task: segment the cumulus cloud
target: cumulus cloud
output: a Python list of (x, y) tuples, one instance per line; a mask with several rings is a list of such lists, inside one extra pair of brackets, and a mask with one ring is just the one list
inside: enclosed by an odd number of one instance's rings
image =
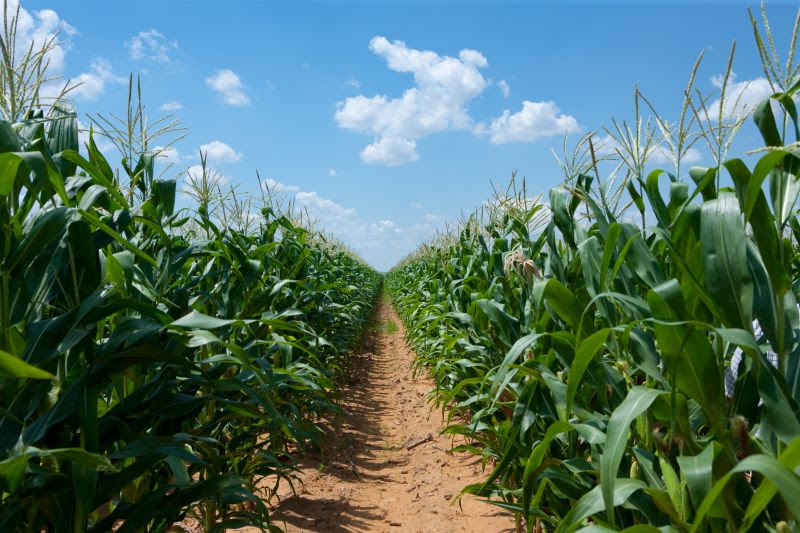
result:
[[(65, 74), (66, 66), (66, 57), (72, 46), (71, 37), (78, 35), (78, 30), (60, 17), (58, 13), (50, 9), (37, 10), (32, 13), (20, 6), (18, 14), (17, 32), (15, 36), (15, 46), (18, 53), (32, 46), (37, 49), (50, 42), (50, 48), (45, 57), (49, 77), (59, 77), (68, 78)], [(71, 78), (69, 84), (78, 86), (70, 91), (69, 96), (79, 100), (95, 100), (105, 93), (107, 83), (124, 83), (125, 79), (114, 74), (110, 62), (103, 57), (97, 57), (92, 60), (89, 70)], [(53, 99), (60, 95), (67, 82), (62, 79), (50, 81), (41, 87), (40, 96), (44, 99)], [(8, 15), (17, 14), (18, 0), (8, 0)]]
[(207, 86), (214, 91), (220, 94), (224, 103), (233, 106), (244, 106), (250, 104), (250, 100), (245, 91), (245, 87), (236, 73), (229, 69), (217, 70), (205, 80)]
[(439, 215), (429, 215), (428, 218), (409, 226), (403, 226), (389, 219), (365, 220), (355, 209), (342, 205), (315, 192), (304, 191), (299, 187), (268, 178), (263, 182), (271, 191), (284, 194), (289, 199), (294, 201), (295, 207), (307, 212), (315, 221), (315, 228), (331, 233), (354, 249), (380, 270), (387, 269), (425, 240), (431, 237), (442, 224)]
[(206, 154), (208, 161), (229, 162), (236, 162), (241, 159), (242, 155), (234, 150), (232, 147), (225, 143), (218, 140), (214, 140), (199, 147), (200, 151)]
[(494, 119), (486, 130), (480, 129), (478, 133), (485, 133), (490, 135), (490, 141), (495, 144), (501, 144), (515, 142), (531, 142), (542, 138), (581, 131), (577, 120), (572, 116), (563, 114), (553, 101), (535, 102), (524, 100), (521, 110), (512, 114), (509, 110), (505, 110), (500, 116)]
[(282, 193), (290, 193), (294, 194), (300, 191), (299, 187), (284, 184), (272, 178), (267, 178), (263, 183), (269, 191), (273, 192)]
[(360, 153), (361, 160), (368, 164), (381, 164), (389, 166), (394, 166), (399, 165), (417, 160), (419, 156), (416, 150), (416, 140), (399, 137), (385, 136), (377, 138), (372, 144), (365, 147)]
[(328, 176), (334, 177), (337, 176), (338, 173), (336, 169), (331, 168), (331, 169), (328, 170)]
[[(78, 33), (76, 29), (63, 19), (54, 10), (44, 9), (32, 13), (21, 7), (19, 13), (15, 45), (18, 51), (26, 49), (33, 44), (34, 49), (39, 48), (46, 43), (52, 41), (53, 46), (44, 59), (49, 62), (48, 68), (51, 74), (59, 74), (64, 71), (66, 54), (71, 47), (70, 37)], [(15, 13), (19, 4), (18, 0), (9, 0), (7, 6), (9, 17)]]
[(498, 87), (505, 98), (508, 98), (510, 94), (510, 87), (507, 81), (505, 80), (500, 80), (498, 83)]
[(177, 101), (171, 101), (163, 104), (158, 108), (162, 111), (168, 112), (177, 111), (183, 109), (183, 105)]
[(90, 71), (81, 74), (72, 80), (71, 83), (79, 84), (68, 94), (72, 97), (80, 99), (93, 101), (104, 94), (106, 89), (106, 85), (110, 83), (121, 84), (126, 82), (126, 78), (116, 75), (113, 71), (110, 62), (104, 58), (99, 57), (92, 60)]
[(418, 159), (416, 141), (429, 134), (446, 130), (469, 129), (472, 124), (467, 105), (489, 85), (479, 70), (488, 66), (486, 58), (478, 51), (467, 49), (461, 50), (458, 57), (442, 56), (432, 51), (409, 48), (403, 41), (390, 41), (381, 35), (370, 40), (369, 49), (384, 60), (392, 71), (413, 74), (415, 85), (394, 98), (384, 95), (358, 95), (339, 102), (334, 117), (340, 128), (375, 135), (375, 140), (360, 153), (364, 163), (391, 165), (406, 163)]
[(178, 48), (177, 42), (167, 40), (166, 37), (155, 29), (151, 29), (146, 31), (142, 31), (125, 43), (131, 58), (135, 60), (144, 60), (159, 63), (167, 63), (171, 61), (170, 53)]
[(181, 162), (181, 157), (178, 151), (175, 147), (168, 147), (156, 146), (153, 151), (156, 153), (156, 157), (168, 163), (177, 164)]
[(309, 212), (319, 217), (328, 222), (348, 219), (356, 214), (356, 210), (352, 208), (347, 208), (329, 199), (325, 198), (314, 192), (308, 192), (300, 191), (295, 194), (295, 199), (296, 203), (303, 207), (307, 208)]
[[(773, 92), (767, 79), (760, 77), (748, 80), (738, 81), (736, 73), (732, 72), (729, 78), (722, 113), (724, 120), (732, 120), (742, 115), (752, 112), (759, 103), (770, 96)], [(720, 99), (716, 99), (707, 106), (709, 115), (712, 120), (718, 119), (720, 108)], [(724, 75), (712, 77), (711, 82), (714, 87), (721, 91), (724, 81)]]
[[(658, 165), (671, 164), (675, 163), (673, 155), (663, 146), (659, 146), (654, 149), (651, 154), (649, 160), (652, 163)], [(691, 147), (684, 153), (680, 163), (691, 164), (701, 161), (702, 155), (700, 151), (693, 147)]]

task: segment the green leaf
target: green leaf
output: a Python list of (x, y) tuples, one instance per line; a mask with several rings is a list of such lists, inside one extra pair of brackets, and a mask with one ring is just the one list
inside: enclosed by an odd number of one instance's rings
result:
[(575, 357), (569, 371), (568, 378), (566, 404), (566, 409), (565, 413), (568, 418), (571, 414), (572, 402), (577, 391), (584, 373), (590, 363), (601, 349), (612, 331), (607, 328), (599, 331), (591, 335), (582, 341), (578, 347)]
[(677, 388), (699, 403), (703, 408), (708, 421), (719, 433), (723, 431), (722, 373), (705, 331), (682, 323), (687, 317), (686, 305), (678, 282), (673, 279), (649, 291), (647, 297), (653, 316), (657, 320), (654, 326), (658, 343), (663, 355), (665, 373), (673, 378)]
[[(601, 463), (600, 478), (600, 486), (596, 488), (602, 497), (601, 505), (604, 502), (606, 512), (613, 526), (615, 520), (612, 507), (617, 506), (618, 492), (615, 486), (618, 482), (617, 475), (620, 462), (625, 452), (631, 422), (649, 408), (655, 399), (665, 391), (638, 387), (632, 388), (623, 401), (613, 412), (608, 424), (607, 435)], [(634, 489), (633, 488), (625, 497), (626, 498)]]
[(28, 457), (11, 457), (0, 462), (0, 490), (7, 492), (13, 492), (17, 490), (21, 484), (25, 474), (28, 462)]
[(535, 446), (526, 462), (522, 479), (523, 487), (523, 509), (527, 511), (530, 507), (532, 492), (532, 486), (535, 479), (534, 472), (540, 467), (544, 456), (547, 452), (551, 442), (560, 434), (570, 431), (574, 428), (569, 423), (557, 421), (549, 426), (542, 440)]
[[(754, 524), (757, 519), (766, 508), (778, 492), (778, 488), (771, 479), (765, 478), (760, 485), (750, 500), (742, 520), (741, 530), (746, 531)], [(797, 471), (798, 466), (800, 466), (800, 437), (793, 440), (782, 452), (778, 458), (779, 463), (791, 471)]]
[(565, 286), (555, 278), (548, 279), (543, 292), (543, 296), (548, 305), (551, 306), (559, 318), (563, 320), (574, 330), (585, 335), (591, 334), (593, 330), (591, 323), (588, 317), (583, 317), (583, 309), (574, 294)]
[(680, 455), (676, 458), (686, 481), (689, 490), (689, 494), (695, 507), (698, 507), (711, 489), (711, 483), (713, 479), (713, 474), (712, 469), (714, 465), (714, 444), (710, 443), (703, 451), (696, 455)]
[(701, 239), (706, 279), (708, 290), (721, 313), (726, 317), (730, 325), (737, 328), (748, 330), (752, 327), (753, 284), (748, 265), (746, 248), (747, 236), (738, 203), (734, 194), (728, 192), (719, 194), (717, 199), (705, 202), (701, 210)]
[[(555, 532), (572, 532), (578, 527), (583, 519), (605, 510), (613, 525), (613, 508), (627, 502), (630, 496), (638, 490), (646, 489), (647, 487), (642, 481), (625, 478), (613, 479), (611, 491), (601, 490), (606, 488), (606, 485), (596, 486), (580, 498), (571, 508), (558, 525)], [(608, 492), (610, 500), (605, 499), (605, 492)]]
[(561, 232), (564, 238), (573, 248), (576, 246), (574, 238), (574, 227), (572, 217), (567, 208), (567, 199), (568, 191), (563, 187), (555, 187), (550, 190), (549, 199), (550, 197), (550, 208), (553, 214), (553, 219), (556, 225)]
[[(600, 265), (600, 274), (599, 284), (601, 293), (606, 287), (606, 280), (613, 255), (622, 229), (619, 223), (613, 222), (609, 227), (607, 234), (605, 236), (604, 250)], [(609, 281), (613, 282), (613, 278)]]
[(791, 171), (784, 168), (774, 168), (769, 176), (770, 181), (770, 185), (769, 189), (774, 211), (774, 215), (778, 224), (784, 226), (793, 213), (794, 209), (800, 189), (800, 180), (797, 175), (797, 171), (800, 166), (800, 160), (793, 157), (787, 157), (784, 161), (784, 167), (789, 166), (788, 163), (792, 164)]
[(61, 157), (61, 153), (66, 150), (79, 150), (79, 141), (77, 115), (74, 106), (66, 102), (60, 100), (53, 103), (49, 110), (46, 136), (50, 153), (54, 154), (54, 162), (58, 168), (61, 175), (67, 177), (74, 175), (76, 168), (74, 163)]
[(20, 150), (19, 139), (17, 134), (14, 130), (12, 126), (8, 121), (0, 119), (0, 153), (11, 152), (16, 152)]
[(28, 458), (37, 457), (53, 457), (62, 460), (69, 461), (84, 468), (97, 471), (114, 471), (116, 470), (108, 458), (100, 454), (89, 452), (81, 448), (41, 449), (29, 446), (24, 448), (19, 456), (23, 456)]
[(659, 461), (659, 465), (664, 483), (665, 488), (673, 507), (681, 520), (685, 520), (688, 510), (684, 504), (684, 491), (680, 479), (669, 461), (660, 456)]
[(21, 159), (30, 172), (34, 174), (40, 185), (44, 185), (54, 193), (67, 205), (68, 201), (63, 178), (51, 159), (44, 152), (38, 151), (14, 152), (13, 154)]
[(172, 326), (177, 326), (187, 328), (206, 329), (213, 329), (226, 326), (253, 322), (253, 320), (219, 319), (196, 311), (191, 311), (190, 313), (170, 324)]
[(24, 161), (13, 153), (0, 153), (0, 195), (8, 196), (12, 192), (14, 183), (18, 173), (19, 166)]
[(45, 379), (55, 379), (54, 375), (29, 364), (23, 360), (7, 352), (0, 350), (0, 374), (18, 378)]
[(713, 488), (708, 493), (697, 510), (691, 531), (698, 531), (713, 505), (718, 500), (729, 481), (736, 474), (751, 471), (758, 472), (775, 485), (778, 491), (788, 505), (788, 510), (800, 521), (800, 508), (794, 504), (800, 500), (800, 479), (796, 474), (773, 458), (765, 455), (751, 455), (741, 461), (720, 479), (715, 482)]
[(761, 133), (766, 146), (773, 147), (778, 147), (783, 145), (782, 139), (779, 133), (778, 129), (772, 109), (772, 99), (768, 98), (763, 100), (758, 104), (753, 112), (753, 119)]
[(113, 238), (124, 247), (156, 268), (158, 266), (156, 262), (152, 257), (136, 246), (132, 242), (125, 238), (116, 231), (101, 220), (97, 215), (92, 212), (84, 210), (80, 210), (80, 215), (90, 223)]

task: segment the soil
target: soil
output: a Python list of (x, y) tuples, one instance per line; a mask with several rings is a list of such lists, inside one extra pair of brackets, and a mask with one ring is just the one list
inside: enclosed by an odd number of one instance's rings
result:
[(377, 312), (377, 323), (382, 325), (354, 358), (349, 380), (342, 384), (342, 413), (328, 426), (329, 435), (322, 460), (307, 458), (300, 466), (301, 484), (296, 484), (297, 493), (279, 501), (272, 501), (274, 524), (290, 532), (354, 532), (358, 531), (427, 532), (514, 532), (514, 523), (511, 514), (470, 495), (461, 496), (460, 503), (452, 503), (465, 485), (482, 481), (486, 474), (477, 458), (466, 454), (447, 454), (454, 444), (451, 437), (438, 434), (445, 425), (440, 409), (432, 410), (425, 397), (433, 386), (433, 382), (422, 376), (414, 377), (411, 366), (415, 355), (407, 347), (402, 324), (389, 303), (381, 300)]

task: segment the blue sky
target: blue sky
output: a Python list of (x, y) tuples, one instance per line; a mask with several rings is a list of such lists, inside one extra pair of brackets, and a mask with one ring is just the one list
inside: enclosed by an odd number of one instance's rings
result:
[[(487, 200), (494, 184), (504, 185), (513, 171), (526, 178), (529, 190), (545, 192), (561, 179), (550, 149), (560, 146), (565, 131), (575, 137), (609, 124), (610, 118), (631, 119), (635, 82), (668, 120), (676, 118), (689, 72), (700, 50), (706, 50), (696, 83), (704, 92), (715, 89), (711, 79), (724, 71), (731, 42), (737, 40), (736, 81), (758, 98), (763, 92), (763, 78), (744, 2), (684, 3), (652, 2), (492, 2), (387, 2), (139, 1), (23, 0), (32, 35), (66, 23), (65, 41), (53, 69), (85, 84), (73, 94), (84, 124), (86, 113), (124, 112), (128, 72), (141, 73), (145, 101), (152, 115), (162, 114), (159, 108), (169, 103), (188, 129), (188, 136), (175, 146), (171, 175), (197, 164), (197, 149), (205, 144), (212, 166), (247, 191), (257, 191), (256, 170), (317, 217), (321, 226), (351, 246), (376, 267), (385, 271), (443, 224)], [(767, 6), (779, 46), (787, 44), (796, 6), (772, 1)], [(736, 143), (742, 150), (759, 146), (753, 127), (747, 126)], [(708, 163), (707, 149), (698, 144), (691, 163)]]

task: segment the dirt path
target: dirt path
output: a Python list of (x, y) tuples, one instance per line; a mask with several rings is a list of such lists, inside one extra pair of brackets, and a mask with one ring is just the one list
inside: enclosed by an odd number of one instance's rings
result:
[[(473, 456), (445, 454), (451, 446), (451, 438), (438, 435), (444, 421), (439, 410), (432, 412), (423, 395), (433, 387), (431, 380), (412, 377), (411, 364), (414, 356), (406, 347), (402, 324), (389, 303), (382, 301), (378, 308), (379, 331), (372, 342), (356, 358), (349, 383), (344, 385), (342, 406), (345, 412), (334, 424), (324, 462), (309, 460), (302, 466), (303, 485), (298, 487), (298, 495), (283, 502), (273, 514), (276, 524), (291, 532), (340, 532), (373, 531), (414, 532), (510, 532), (514, 530), (510, 514), (467, 495), (461, 499), (461, 508), (449, 502), (467, 484), (483, 480), (480, 464)], [(433, 439), (407, 451), (406, 443), (432, 434)]]

